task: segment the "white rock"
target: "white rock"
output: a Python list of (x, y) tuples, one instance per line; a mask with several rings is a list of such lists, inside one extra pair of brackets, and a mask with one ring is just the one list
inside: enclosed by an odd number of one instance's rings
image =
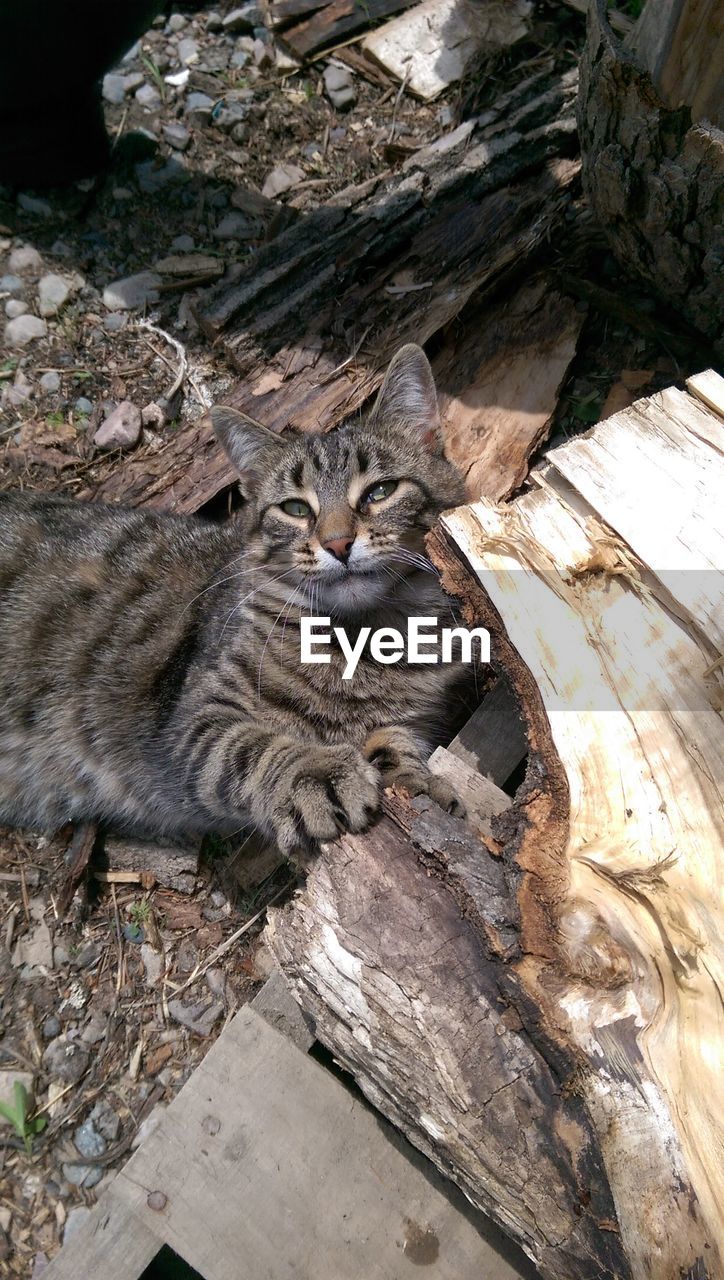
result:
[(171, 14), (166, 25), (166, 29), (168, 32), (175, 33), (180, 31), (188, 24), (188, 18), (184, 14), (176, 12)]
[(140, 439), (142, 424), (140, 409), (129, 401), (122, 401), (103, 422), (94, 435), (94, 443), (100, 448), (109, 450), (116, 449), (128, 449), (134, 447)]
[(38, 285), (39, 295), (39, 308), (42, 316), (51, 316), (57, 314), (68, 298), (82, 286), (84, 282), (80, 276), (68, 277), (53, 273), (49, 273), (41, 278)]
[(28, 304), (18, 299), (10, 298), (5, 305), (5, 314), (8, 319), (14, 319), (21, 315), (25, 314), (28, 310)]
[(164, 959), (162, 955), (147, 943), (143, 943), (140, 950), (142, 961), (144, 965), (146, 985), (152, 987), (156, 986), (164, 969)]
[(146, 303), (158, 301), (158, 289), (161, 283), (161, 279), (155, 272), (145, 271), (113, 282), (106, 287), (103, 292), (103, 302), (108, 310), (115, 311), (141, 309)]
[(55, 394), (60, 388), (61, 383), (60, 376), (56, 371), (48, 371), (41, 376), (39, 380), (40, 387), (45, 394)]
[(12, 274), (5, 274), (0, 279), (0, 293), (15, 295), (21, 293), (25, 287), (24, 281), (16, 275)]
[(305, 176), (303, 170), (294, 164), (283, 163), (274, 168), (267, 177), (262, 188), (262, 195), (268, 198), (273, 198), (287, 191), (303, 180)]
[(164, 426), (167, 420), (167, 415), (163, 408), (158, 404), (154, 402), (149, 402), (141, 411), (142, 422), (144, 427), (153, 427), (158, 429)]
[(188, 129), (179, 122), (173, 122), (163, 127), (163, 134), (165, 139), (173, 149), (184, 151), (189, 144), (191, 139), (191, 135)]
[(173, 87), (180, 88), (184, 87), (187, 83), (189, 79), (190, 73), (188, 69), (181, 70), (183, 71), (164, 76), (165, 82)]
[(339, 110), (349, 109), (356, 101), (356, 93), (352, 76), (349, 70), (333, 65), (328, 65), (323, 72), (323, 78), (326, 93), (335, 108)]
[(37, 279), (42, 268), (42, 260), (38, 251), (32, 247), (27, 245), (16, 249), (11, 252), (8, 263), (9, 273), (17, 275), (26, 275)]
[(37, 339), (47, 335), (47, 325), (45, 321), (31, 314), (23, 314), (9, 321), (5, 327), (5, 341), (8, 346), (15, 348), (22, 348)]
[(142, 72), (132, 72), (123, 77), (123, 86), (126, 94), (134, 92), (144, 83), (145, 78)]
[(243, 214), (237, 211), (230, 211), (221, 220), (212, 233), (215, 239), (225, 240), (232, 239), (253, 239), (256, 233), (253, 226)]

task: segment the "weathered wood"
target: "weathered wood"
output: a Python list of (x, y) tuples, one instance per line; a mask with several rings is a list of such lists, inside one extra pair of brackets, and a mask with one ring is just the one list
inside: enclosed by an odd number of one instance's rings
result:
[[(638, 58), (624, 48), (609, 29), (604, 0), (596, 0), (589, 10), (588, 38), (581, 64), (579, 119), (585, 190), (616, 256), (703, 333), (720, 344), (724, 325), (724, 294), (721, 258), (721, 227), (724, 198), (724, 135), (708, 122), (692, 123), (691, 103), (677, 90), (673, 107), (661, 98)], [(720, 80), (720, 70), (705, 29), (694, 42)], [(655, 23), (670, 0), (647, 0), (647, 22)], [(698, 0), (685, 0), (685, 8), (693, 14)]]
[(449, 332), (444, 345), (433, 361), (448, 454), (464, 474), (469, 498), (505, 499), (526, 479), (529, 457), (546, 438), (567, 372), (573, 358), (585, 315), (574, 300), (562, 293), (545, 274), (526, 281), (512, 294), (492, 304), (485, 299), (472, 299)]
[(503, 7), (498, 0), (425, 0), (366, 36), (362, 44), (363, 51), (404, 84), (408, 91), (425, 100), (432, 100), (463, 76), (467, 67), (477, 54), (511, 45), (525, 36), (529, 28), (527, 21), (532, 7), (529, 0), (511, 0)]
[(715, 412), (724, 418), (724, 378), (713, 370), (707, 370), (688, 379), (686, 383), (689, 392)]
[[(300, 221), (255, 254), (234, 286), (213, 292), (200, 318), (208, 334), (220, 342), (244, 380), (228, 401), (271, 429), (327, 430), (361, 407), (378, 386), (387, 363), (401, 343), (412, 340), (424, 343), (459, 313), (476, 289), (500, 279), (541, 244), (561, 216), (577, 178), (577, 161), (561, 157), (576, 146), (573, 114), (576, 77), (541, 77), (509, 94), (489, 113), (415, 155), (395, 177), (342, 195)], [(97, 499), (194, 510), (235, 479), (205, 420), (181, 429), (161, 453), (130, 458), (92, 495)]]
[(705, 120), (720, 127), (724, 126), (724, 91), (722, 85), (724, 70), (724, 24), (719, 0), (655, 0), (644, 5), (641, 17), (627, 44), (641, 59), (662, 99), (671, 110), (688, 105), (693, 122)]
[(527, 755), (528, 747), (524, 724), (521, 720), (519, 705), (508, 681), (501, 676), (448, 748), (450, 752), (502, 788)]
[(177, 846), (164, 846), (139, 841), (107, 836), (91, 870), (106, 872), (118, 871), (131, 872), (140, 878), (183, 893), (192, 893), (196, 886), (200, 848), (199, 842), (184, 849)]
[(468, 621), (491, 629), (494, 662), (508, 675), (527, 730), (527, 776), (512, 805), (477, 836), (424, 799), (386, 805), (388, 816), (366, 836), (345, 838), (311, 869), (304, 892), (269, 921), (268, 942), (329, 1048), (377, 1106), (519, 1240), (549, 1280), (590, 1280), (591, 1276), (645, 1280), (721, 1276), (724, 1202), (719, 1068), (723, 1035), (720, 866), (724, 852), (724, 673), (721, 668), (722, 581), (720, 420), (684, 393), (668, 392), (640, 402), (552, 453), (539, 487), (505, 506), (482, 501), (450, 514), (428, 545)]
[(111, 1277), (115, 1280), (137, 1280), (141, 1267), (166, 1243), (206, 1280), (239, 1280), (240, 1274), (272, 1280), (361, 1280), (395, 1280), (418, 1264), (432, 1280), (477, 1280), (482, 1275), (495, 1274), (496, 1280), (533, 1280), (532, 1271), (491, 1225), (469, 1211), (453, 1187), (449, 1193), (436, 1172), (406, 1158), (405, 1144), (388, 1139), (386, 1127), (335, 1078), (247, 1007), (228, 1025), (151, 1134), (113, 1182), (84, 1225), (49, 1266), (46, 1280)]
[(289, 52), (302, 59), (309, 58), (352, 37), (378, 21), (410, 6), (416, 0), (331, 0), (308, 18), (279, 32), (278, 39)]

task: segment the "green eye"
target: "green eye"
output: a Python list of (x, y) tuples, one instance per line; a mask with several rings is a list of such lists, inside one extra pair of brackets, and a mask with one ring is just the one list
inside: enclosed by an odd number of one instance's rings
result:
[(398, 486), (398, 482), (394, 480), (390, 480), (376, 483), (368, 490), (364, 496), (364, 502), (369, 503), (379, 502), (392, 494)]
[(280, 504), (280, 509), (290, 516), (300, 518), (307, 518), (311, 513), (311, 507), (308, 503), (300, 499), (289, 499)]

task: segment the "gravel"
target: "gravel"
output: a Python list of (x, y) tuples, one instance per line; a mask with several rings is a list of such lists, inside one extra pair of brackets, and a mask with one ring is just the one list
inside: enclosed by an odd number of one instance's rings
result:
[(16, 318), (24, 314), (28, 311), (28, 304), (20, 299), (11, 298), (5, 304), (5, 313), (7, 318), (11, 320)]
[(12, 348), (23, 348), (33, 341), (46, 336), (47, 332), (47, 323), (42, 319), (30, 314), (23, 314), (8, 321), (5, 327), (5, 343)]
[(9, 272), (17, 276), (26, 275), (33, 279), (37, 279), (42, 269), (42, 259), (40, 253), (35, 248), (26, 245), (15, 249), (11, 252), (8, 260)]
[(75, 282), (63, 276), (54, 273), (50, 273), (41, 277), (38, 286), (40, 315), (46, 317), (56, 315), (77, 287)]
[(87, 1050), (81, 1045), (65, 1036), (61, 1035), (48, 1045), (43, 1055), (43, 1066), (50, 1075), (69, 1084), (75, 1084), (81, 1079), (88, 1067), (90, 1060), (90, 1056)]
[(125, 87), (125, 78), (117, 74), (109, 73), (104, 76), (102, 86), (102, 95), (105, 100), (111, 104), (115, 105), (119, 105), (124, 102), (126, 90)]
[(143, 307), (150, 302), (158, 301), (158, 288), (162, 282), (158, 275), (150, 271), (144, 271), (115, 281), (107, 286), (103, 292), (103, 304), (111, 311), (135, 310)]
[[(42, 391), (47, 394), (54, 394), (59, 391), (61, 383), (60, 376), (56, 371), (48, 371), (41, 375), (39, 381), (39, 385)], [(58, 1024), (58, 1031), (61, 1029)]]
[(95, 444), (100, 448), (108, 450), (113, 449), (129, 449), (134, 447), (140, 439), (142, 427), (142, 423), (140, 410), (131, 402), (126, 400), (120, 403), (109, 415), (98, 429), (93, 438)]

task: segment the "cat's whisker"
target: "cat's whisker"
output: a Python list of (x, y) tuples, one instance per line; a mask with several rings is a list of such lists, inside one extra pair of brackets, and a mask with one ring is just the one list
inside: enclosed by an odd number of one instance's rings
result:
[(261, 702), (261, 691), (262, 671), (263, 663), (267, 648), (273, 632), (282, 614), (290, 603), (297, 589), (295, 585), (290, 592), (275, 619), (267, 635), (262, 651), (258, 668), (257, 683), (257, 699)]
[(283, 573), (256, 585), (252, 590), (239, 601), (234, 606), (227, 618), (221, 632), (218, 643), (220, 644), (223, 639), (224, 634), (233, 616), (257, 591), (278, 581), (287, 576), (295, 570), (289, 569)]
[[(235, 578), (246, 576), (251, 573), (264, 571), (267, 566), (256, 566), (229, 575), (207, 586), (189, 601), (179, 615), (177, 621), (179, 621), (193, 604), (208, 592)], [(234, 561), (232, 561), (224, 568), (229, 568)], [(237, 557), (236, 560), (243, 558)]]

